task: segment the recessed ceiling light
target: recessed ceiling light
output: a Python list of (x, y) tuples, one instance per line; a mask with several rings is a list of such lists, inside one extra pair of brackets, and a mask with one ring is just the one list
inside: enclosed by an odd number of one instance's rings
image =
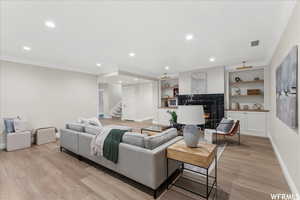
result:
[(186, 34), (185, 39), (189, 41), (189, 40), (193, 40), (194, 39), (194, 35), (192, 34)]
[(216, 58), (214, 57), (210, 57), (209, 60), (211, 62), (215, 62)]
[(31, 47), (27, 46), (23, 46), (23, 50), (28, 51), (32, 50), (31, 49)]
[(101, 63), (97, 63), (96, 66), (101, 67)]
[(140, 79), (136, 78), (133, 80), (137, 81)]
[(117, 82), (121, 84), (123, 82), (120, 80)]
[(165, 70), (169, 70), (171, 68), (169, 66), (165, 66)]
[(131, 57), (134, 57), (136, 54), (133, 52), (129, 53), (130, 58)]
[(54, 22), (52, 21), (45, 21), (45, 26), (47, 26), (49, 28), (55, 28), (56, 26)]

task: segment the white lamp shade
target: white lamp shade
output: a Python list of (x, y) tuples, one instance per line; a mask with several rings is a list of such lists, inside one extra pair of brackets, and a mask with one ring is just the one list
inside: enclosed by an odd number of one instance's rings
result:
[(187, 105), (183, 106), (178, 106), (178, 123), (182, 124), (191, 125), (198, 125), (205, 124), (204, 113), (203, 106), (201, 105)]

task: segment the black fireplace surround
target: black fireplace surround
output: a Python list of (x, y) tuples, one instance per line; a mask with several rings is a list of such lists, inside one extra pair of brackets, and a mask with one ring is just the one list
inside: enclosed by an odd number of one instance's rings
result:
[(178, 106), (187, 105), (203, 105), (205, 116), (205, 124), (203, 128), (208, 128), (215, 129), (217, 125), (221, 120), (224, 116), (224, 93), (219, 93), (221, 94), (203, 94), (183, 95), (178, 95)]

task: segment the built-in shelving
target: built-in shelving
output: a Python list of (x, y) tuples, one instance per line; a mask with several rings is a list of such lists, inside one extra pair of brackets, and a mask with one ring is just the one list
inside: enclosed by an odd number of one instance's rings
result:
[(230, 82), (230, 85), (234, 85), (245, 84), (258, 83), (262, 83), (263, 85), (264, 81), (265, 80), (255, 80), (251, 81), (244, 81), (234, 82)]
[(167, 89), (174, 89), (179, 87), (177, 86), (168, 86), (166, 87), (161, 87), (162, 90)]
[(234, 109), (227, 109), (224, 111), (231, 111), (246, 112), (269, 112), (269, 110), (259, 109), (248, 109), (244, 110), (238, 109), (240, 110)]
[[(229, 105), (228, 108), (233, 110), (244, 110), (242, 111), (251, 110), (257, 110), (259, 107), (261, 111), (265, 108), (264, 101), (265, 94), (264, 93), (265, 85), (264, 68), (257, 68), (259, 69), (243, 70), (233, 70), (228, 73), (228, 100)], [(241, 81), (236, 81), (237, 76)]]
[(262, 96), (263, 98), (263, 94), (250, 94), (252, 95), (249, 94), (247, 95), (231, 95), (231, 97), (243, 97), (256, 96)]
[[(169, 100), (176, 99), (177, 97), (178, 91), (179, 93), (179, 88), (178, 84), (179, 84), (178, 78), (171, 78), (169, 79), (165, 79), (160, 81), (160, 97), (161, 101), (160, 103), (160, 107), (167, 108), (169, 107), (169, 101)], [(170, 108), (174, 108), (172, 107), (170, 107)]]

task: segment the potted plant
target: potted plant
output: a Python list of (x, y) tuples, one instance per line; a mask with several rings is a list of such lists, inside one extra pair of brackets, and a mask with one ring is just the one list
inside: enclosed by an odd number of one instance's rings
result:
[(167, 113), (169, 113), (171, 115), (171, 119), (168, 121), (170, 121), (170, 125), (175, 128), (177, 127), (177, 113), (174, 111), (172, 111), (168, 110)]

